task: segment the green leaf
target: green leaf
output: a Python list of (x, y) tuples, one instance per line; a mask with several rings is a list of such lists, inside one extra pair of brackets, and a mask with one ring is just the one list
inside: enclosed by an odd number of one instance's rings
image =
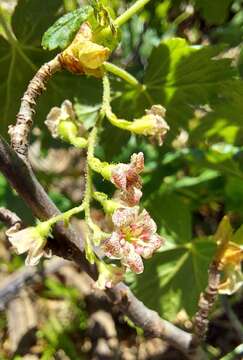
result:
[(76, 33), (79, 29), (83, 22), (87, 20), (93, 12), (93, 8), (88, 5), (80, 8), (63, 16), (59, 19), (44, 33), (42, 41), (42, 45), (44, 49), (53, 50), (57, 48), (65, 49), (72, 41)]
[(235, 243), (237, 243), (243, 245), (243, 225), (241, 225), (234, 234), (233, 237), (232, 241)]
[(229, 176), (226, 180), (225, 192), (225, 196), (226, 210), (229, 211), (237, 211), (241, 214), (243, 214), (243, 201), (242, 203), (243, 196), (243, 192), (242, 179), (235, 177)]
[(169, 124), (173, 127), (187, 127), (188, 120), (193, 117), (195, 108), (201, 105), (210, 104), (214, 102), (220, 98), (220, 94), (227, 81), (231, 80), (234, 74), (234, 70), (230, 66), (230, 60), (226, 59), (217, 60), (211, 59), (220, 53), (221, 48), (208, 46), (200, 49), (189, 46), (186, 41), (182, 39), (175, 38), (161, 43), (158, 47), (154, 49), (151, 55), (145, 77), (145, 81), (148, 93), (150, 98), (153, 103), (161, 103), (167, 108), (167, 117)]
[(202, 12), (202, 14), (205, 19), (209, 24), (213, 24), (217, 25), (221, 24), (226, 20), (229, 15), (230, 6), (233, 2), (233, 0), (195, 0), (196, 5)]
[(161, 231), (169, 236), (177, 243), (186, 243), (190, 241), (192, 237), (192, 223), (190, 207), (188, 203), (184, 199), (178, 195), (174, 193), (165, 193), (162, 191), (154, 192), (146, 203), (146, 206), (154, 219), (158, 227)]
[[(149, 60), (144, 79), (146, 90), (137, 97), (133, 95), (134, 102), (136, 103), (136, 109), (142, 111), (154, 104), (161, 104), (166, 107), (167, 111), (166, 118), (171, 128), (169, 135), (172, 138), (180, 128), (189, 129), (189, 121), (194, 118), (194, 111), (202, 105), (207, 110), (206, 104), (210, 106), (210, 110), (211, 118), (218, 119), (219, 116), (230, 120), (242, 125), (243, 119), (243, 104), (241, 100), (243, 92), (243, 85), (242, 81), (235, 79), (237, 72), (231, 65), (231, 59), (214, 59), (221, 52), (223, 47), (207, 46), (199, 48), (192, 47), (183, 39), (175, 38), (161, 42), (158, 47), (154, 48)], [(141, 108), (141, 104), (144, 104), (144, 108)]]
[(237, 45), (242, 43), (243, 27), (242, 29), (243, 21), (243, 15), (242, 11), (237, 11), (230, 21), (223, 25), (219, 27), (216, 27), (214, 31), (212, 31), (212, 38), (218, 42), (226, 43), (230, 45), (233, 47)]
[(94, 105), (90, 105), (79, 103), (77, 100), (74, 106), (75, 112), (78, 118), (78, 119), (84, 126), (87, 130), (93, 127), (97, 118), (98, 113), (101, 107), (101, 104)]
[(232, 241), (233, 234), (233, 230), (228, 216), (224, 216), (222, 220), (221, 220), (219, 224), (216, 232), (214, 236), (214, 240), (220, 244), (226, 244), (231, 241)]
[(207, 239), (195, 240), (187, 246), (183, 247), (176, 247), (157, 254), (150, 260), (145, 262), (145, 269), (143, 274), (138, 276), (134, 288), (135, 292), (142, 301), (148, 306), (159, 312), (161, 315), (169, 320), (175, 320), (176, 316), (181, 309), (185, 309), (187, 313), (191, 316), (195, 313), (200, 292), (204, 289), (207, 283), (207, 274), (208, 266), (212, 258), (216, 245), (214, 242)]
[(43, 34), (45, 30), (49, 27), (51, 23), (57, 19), (57, 14), (59, 9), (62, 4), (62, 0), (54, 0), (46, 2), (45, 1), (27, 0), (19, 0), (15, 9), (11, 22), (13, 31), (18, 40), (27, 45), (39, 45)]

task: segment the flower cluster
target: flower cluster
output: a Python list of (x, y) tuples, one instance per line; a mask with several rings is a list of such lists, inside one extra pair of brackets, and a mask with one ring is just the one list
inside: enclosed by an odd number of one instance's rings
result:
[(114, 230), (111, 236), (102, 243), (102, 247), (106, 256), (121, 260), (121, 264), (128, 268), (135, 273), (142, 273), (144, 268), (142, 258), (146, 259), (151, 257), (155, 251), (159, 249), (163, 243), (163, 239), (156, 233), (157, 228), (155, 223), (146, 210), (139, 212), (139, 206), (135, 206), (133, 207), (125, 207), (117, 209), (113, 214), (112, 219), (114, 226)]
[[(120, 279), (120, 274), (125, 272), (127, 268), (138, 274), (143, 272), (144, 267), (142, 259), (150, 258), (163, 244), (163, 239), (156, 233), (157, 229), (156, 224), (145, 209), (141, 211), (139, 205), (142, 194), (142, 181), (140, 175), (144, 168), (144, 154), (141, 152), (132, 154), (129, 164), (120, 163), (115, 165), (101, 162), (95, 157), (92, 164), (94, 169), (103, 175), (106, 179), (111, 181), (120, 191), (116, 200), (109, 200), (106, 194), (95, 192), (94, 195), (95, 199), (101, 203), (106, 213), (111, 215), (113, 227), (113, 233), (101, 242), (101, 247), (104, 253), (108, 258), (115, 259), (119, 259), (122, 267), (117, 269), (119, 276), (115, 276), (112, 280), (113, 284)], [(106, 270), (102, 276), (102, 284), (104, 284), (104, 279), (108, 273)], [(107, 280), (110, 284), (110, 274)]]

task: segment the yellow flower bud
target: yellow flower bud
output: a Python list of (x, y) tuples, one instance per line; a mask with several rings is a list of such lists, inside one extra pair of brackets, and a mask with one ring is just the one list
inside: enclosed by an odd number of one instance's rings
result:
[(98, 44), (92, 41), (92, 32), (90, 27), (88, 23), (83, 23), (78, 33), (73, 41), (69, 47), (63, 51), (61, 55), (61, 59), (62, 65), (70, 71), (74, 73), (90, 75), (97, 77), (102, 77), (102, 71), (101, 67), (103, 62), (107, 60), (110, 54), (110, 50), (108, 48)]
[(138, 119), (135, 119), (129, 126), (129, 130), (137, 134), (145, 135), (146, 136), (150, 136), (158, 141), (159, 145), (162, 145), (163, 143), (164, 138), (166, 134), (170, 128), (166, 121), (165, 121), (163, 117), (165, 116), (166, 110), (160, 105), (153, 105), (150, 110), (146, 110), (146, 115)]

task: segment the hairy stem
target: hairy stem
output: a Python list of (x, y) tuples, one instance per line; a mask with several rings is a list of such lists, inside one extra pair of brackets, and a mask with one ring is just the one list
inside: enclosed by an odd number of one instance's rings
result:
[(94, 126), (88, 138), (87, 162), (86, 167), (86, 188), (85, 192), (84, 201), (85, 218), (88, 223), (90, 222), (90, 203), (92, 195), (92, 170), (89, 163), (92, 158), (94, 157), (94, 151), (97, 134), (97, 128), (98, 127)]
[(117, 118), (117, 117), (112, 111), (112, 109), (110, 103), (111, 99), (110, 90), (110, 84), (108, 76), (105, 74), (103, 77), (103, 101), (102, 110), (112, 125), (117, 127), (123, 130), (127, 130), (130, 131), (132, 123), (133, 122), (122, 119)]
[(81, 205), (73, 208), (65, 212), (53, 217), (46, 221), (50, 226), (52, 226), (56, 223), (60, 221), (63, 221), (68, 222), (70, 218), (71, 217), (76, 214), (84, 210), (84, 206), (82, 203)]

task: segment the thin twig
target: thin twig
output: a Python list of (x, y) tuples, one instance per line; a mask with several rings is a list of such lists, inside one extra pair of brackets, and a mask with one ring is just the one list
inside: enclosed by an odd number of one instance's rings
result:
[(23, 156), (23, 157), (27, 158), (28, 146), (28, 138), (29, 134), (33, 121), (32, 119), (37, 99), (41, 93), (45, 90), (45, 86), (48, 81), (52, 76), (56, 72), (61, 70), (61, 65), (58, 54), (55, 58), (41, 66), (38, 71), (30, 82), (21, 100), (21, 104), (19, 112), (17, 115), (16, 125), (12, 126), (13, 125), (9, 126), (9, 133), (11, 138), (11, 142), (12, 146), (18, 154)]
[(4, 208), (5, 207), (0, 207), (0, 221), (5, 225), (10, 228), (11, 227), (16, 226), (14, 225), (19, 224), (19, 228), (21, 228), (23, 226), (22, 221), (18, 216), (18, 215), (8, 209)]
[(209, 321), (209, 317), (211, 310), (214, 305), (217, 298), (218, 292), (218, 288), (220, 281), (220, 265), (218, 261), (213, 261), (209, 268), (208, 279), (208, 284), (204, 292), (201, 293), (199, 300), (198, 306), (198, 310), (195, 316), (194, 328), (194, 332), (199, 341), (204, 341), (208, 328)]

